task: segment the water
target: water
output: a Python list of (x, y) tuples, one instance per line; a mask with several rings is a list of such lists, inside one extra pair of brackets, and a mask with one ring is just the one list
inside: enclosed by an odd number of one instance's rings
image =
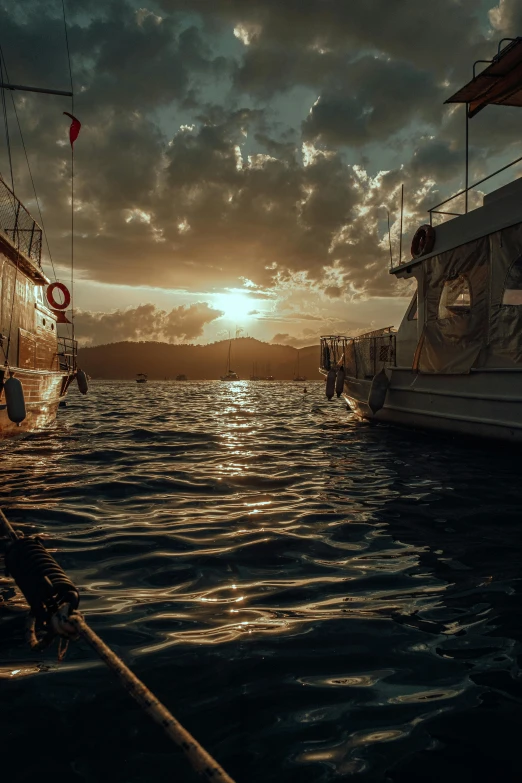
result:
[[(339, 401), (325, 402), (322, 383), (307, 384), (308, 395), (296, 384), (157, 383), (140, 387), (133, 383), (93, 383), (87, 399), (73, 392), (54, 430), (2, 445), (2, 504), (13, 522), (46, 534), (61, 564), (81, 588), (82, 608), (92, 626), (134, 669), (239, 783), (325, 783), (329, 781), (439, 781), (449, 774), (466, 780), (518, 779), (518, 729), (522, 715), (521, 640), (522, 460), (499, 447), (472, 445), (356, 422)], [(196, 780), (185, 761), (127, 696), (83, 643), (73, 645), (64, 664), (57, 665), (54, 651), (32, 655), (24, 644), (21, 602), (15, 596), (0, 613), (0, 744), (3, 774), (16, 781), (52, 780), (129, 783)]]

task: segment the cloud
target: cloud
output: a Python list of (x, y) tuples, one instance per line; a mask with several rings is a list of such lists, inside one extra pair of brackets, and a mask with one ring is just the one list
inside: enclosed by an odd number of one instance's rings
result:
[[(324, 292), (329, 299), (396, 295), (403, 290), (388, 274), (387, 211), (391, 214), (394, 252), (398, 245), (398, 206), (401, 183), (405, 186), (404, 247), (417, 226), (426, 220), (425, 209), (459, 188), (463, 172), (463, 111), (445, 108), (442, 100), (469, 78), (472, 62), (495, 54), (488, 24), (501, 36), (513, 34), (522, 22), (518, 0), (502, 0), (489, 12), (474, 0), (439, 0), (435, 14), (416, 0), (346, 3), (305, 0), (295, 3), (266, 0), (159, 0), (148, 10), (125, 0), (88, 0), (79, 7), (70, 4), (70, 39), (76, 89), (75, 110), (84, 125), (75, 149), (75, 265), (77, 277), (107, 283), (212, 292), (237, 287), (247, 278), (253, 297), (274, 299), (274, 293), (298, 285), (302, 291)], [(63, 112), (69, 101), (26, 93), (15, 96), (55, 261), (60, 269), (67, 269), (70, 244), (70, 158)], [(13, 10), (0, 9), (5, 55), (12, 82), (68, 87), (62, 21), (52, 10), (30, 1)], [(122, 309), (115, 314), (78, 314), (91, 339), (105, 339), (119, 329), (127, 335), (164, 335), (165, 339), (195, 339), (181, 317), (142, 312), (133, 319)], [(519, 140), (519, 115), (502, 108), (503, 123), (490, 108), (471, 129), (471, 164), (480, 174), (490, 160)], [(22, 165), (15, 168), (17, 189), (33, 210), (30, 181)], [(12, 141), (16, 161), (24, 161), (15, 133)], [(323, 308), (333, 305), (318, 293)]]
[(82, 344), (88, 345), (103, 344), (125, 340), (135, 341), (158, 340), (172, 343), (196, 339), (202, 335), (204, 326), (223, 315), (221, 311), (214, 309), (203, 301), (186, 306), (180, 306), (168, 312), (157, 308), (152, 304), (144, 304), (137, 307), (107, 313), (80, 311), (75, 312), (75, 324), (77, 333), (81, 335)]

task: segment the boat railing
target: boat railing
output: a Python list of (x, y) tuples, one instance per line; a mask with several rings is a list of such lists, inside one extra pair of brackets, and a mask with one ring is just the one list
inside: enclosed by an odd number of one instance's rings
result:
[(41, 269), (42, 230), (24, 206), (0, 176), (0, 232), (7, 236), (15, 248), (37, 264)]
[(68, 337), (57, 337), (57, 344), (58, 347), (57, 352), (60, 369), (69, 372), (74, 372), (76, 369), (77, 348), (78, 344), (76, 340)]
[(521, 156), (487, 176), (463, 189), (431, 208), (428, 211), (430, 218), (430, 225), (433, 225), (433, 214), (439, 214), (449, 216), (460, 216), (466, 214), (468, 210), (466, 208), (464, 212), (453, 212), (440, 210), (439, 208), (447, 204), (457, 198), (468, 193), (480, 185), (514, 165), (522, 161), (522, 156)]
[(347, 376), (363, 379), (372, 378), (382, 367), (395, 365), (396, 351), (396, 332), (392, 331), (394, 327), (387, 327), (354, 337), (338, 335), (322, 336), (321, 341), (321, 362), (320, 369), (324, 372), (344, 367)]

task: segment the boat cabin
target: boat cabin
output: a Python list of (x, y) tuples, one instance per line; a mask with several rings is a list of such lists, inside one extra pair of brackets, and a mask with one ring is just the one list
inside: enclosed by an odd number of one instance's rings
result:
[[(466, 188), (429, 211), (429, 224), (420, 227), (413, 238), (408, 260), (391, 268), (390, 272), (400, 279), (416, 280), (416, 291), (397, 332), (390, 327), (353, 338), (334, 336), (322, 337), (321, 368), (323, 372), (343, 365), (347, 375), (361, 379), (370, 379), (383, 367), (409, 369), (419, 373), (449, 375), (467, 374), (474, 370), (522, 370), (522, 177), (484, 196), (482, 206), (468, 212), (468, 192), (522, 160), (518, 159), (475, 184), (468, 186), (467, 137), (466, 132)], [(490, 103), (522, 107), (522, 38), (516, 38), (504, 47), (484, 71), (446, 101), (466, 103), (467, 121)], [(445, 211), (448, 204), (458, 197), (464, 205), (464, 213)], [(445, 217), (445, 221), (434, 227), (434, 215)]]

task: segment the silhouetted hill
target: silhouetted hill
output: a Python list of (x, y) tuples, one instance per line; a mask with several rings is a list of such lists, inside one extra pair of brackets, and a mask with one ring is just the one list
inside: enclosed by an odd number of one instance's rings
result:
[[(229, 340), (206, 345), (172, 344), (157, 342), (122, 342), (79, 349), (78, 365), (94, 378), (105, 379), (133, 379), (138, 372), (146, 373), (150, 379), (174, 379), (177, 374), (186, 374), (189, 379), (216, 379), (226, 372)], [(238, 338), (232, 342), (232, 353), (231, 366), (241, 379), (249, 379), (256, 364), (255, 374), (262, 376), (272, 374), (276, 380), (292, 380), (297, 369), (297, 355), (299, 351), (300, 373), (310, 380), (319, 379), (319, 346), (309, 346), (299, 350), (290, 346), (268, 344), (251, 338)]]

